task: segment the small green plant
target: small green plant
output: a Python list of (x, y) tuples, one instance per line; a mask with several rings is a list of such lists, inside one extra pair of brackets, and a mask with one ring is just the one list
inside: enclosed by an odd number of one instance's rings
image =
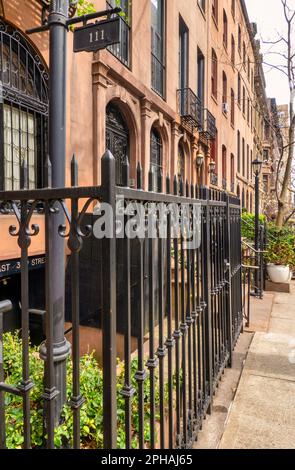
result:
[[(103, 448), (103, 372), (92, 353), (84, 356), (80, 359), (80, 389), (85, 402), (81, 409), (81, 448)], [(44, 388), (43, 380), (44, 368), (44, 363), (39, 357), (39, 352), (37, 347), (30, 346), (29, 354), (30, 376), (35, 385), (30, 394), (30, 415), (32, 448), (41, 448), (45, 445), (44, 418), (44, 401), (42, 396)], [(20, 449), (23, 444), (23, 421), (22, 398), (5, 393), (6, 443), (7, 447), (11, 449)], [(18, 332), (4, 334), (3, 347), (5, 382), (11, 385), (17, 385), (22, 379), (22, 342)], [(125, 399), (121, 393), (124, 383), (124, 364), (118, 361), (117, 391), (117, 429), (118, 435), (117, 446), (121, 449), (125, 447)], [(69, 406), (65, 405), (62, 412), (61, 424), (55, 429), (55, 448), (61, 448), (71, 447), (73, 431), (73, 413)], [(138, 386), (135, 376), (139, 364), (135, 358), (131, 363), (132, 383), (135, 393), (131, 400), (132, 426), (132, 448), (138, 447), (139, 420), (138, 415), (139, 398), (138, 393)], [(148, 448), (150, 437), (150, 380), (148, 376), (144, 383), (143, 391), (144, 397), (144, 438)], [(72, 362), (70, 358), (67, 363), (67, 399), (70, 400), (72, 392)], [(156, 410), (158, 410), (160, 397), (159, 392), (159, 382), (157, 374), (155, 374), (155, 400)], [(156, 421), (159, 417), (156, 412)]]

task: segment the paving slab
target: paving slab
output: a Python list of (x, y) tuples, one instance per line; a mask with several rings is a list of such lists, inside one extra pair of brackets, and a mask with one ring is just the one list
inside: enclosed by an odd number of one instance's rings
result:
[(235, 397), (228, 416), (223, 436), (218, 447), (222, 449), (270, 449), (295, 448), (295, 307), (294, 284), (293, 282), (291, 288), (292, 294), (274, 294), (271, 316), (267, 332), (256, 332), (250, 347)]

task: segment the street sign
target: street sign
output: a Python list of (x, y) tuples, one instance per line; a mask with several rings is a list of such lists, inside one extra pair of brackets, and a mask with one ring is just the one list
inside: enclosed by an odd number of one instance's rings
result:
[(117, 17), (117, 18), (109, 20), (100, 21), (100, 22), (81, 27), (74, 30), (74, 52), (82, 52), (80, 51), (94, 52), (120, 42), (121, 18)]

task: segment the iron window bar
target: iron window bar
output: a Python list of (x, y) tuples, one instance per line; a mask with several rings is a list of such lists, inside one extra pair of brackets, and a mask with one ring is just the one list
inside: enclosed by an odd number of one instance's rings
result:
[(208, 140), (214, 140), (216, 137), (217, 132), (216, 125), (216, 120), (215, 118), (210, 111), (206, 108), (204, 108), (203, 113), (203, 124), (202, 135)]
[(200, 98), (194, 93), (192, 89), (188, 88), (178, 89), (177, 92), (178, 110), (180, 115), (183, 120), (192, 126), (198, 128), (201, 132), (203, 129), (203, 111), (202, 102)]

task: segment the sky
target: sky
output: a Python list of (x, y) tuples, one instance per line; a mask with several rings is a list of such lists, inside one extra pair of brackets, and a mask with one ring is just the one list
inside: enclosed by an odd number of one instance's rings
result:
[[(281, 64), (283, 59), (275, 54), (267, 54), (271, 50), (284, 52), (283, 46), (271, 46), (268, 44), (263, 44), (262, 39), (265, 41), (271, 40), (272, 41), (278, 39), (278, 33), (282, 33), (286, 31), (286, 27), (281, 0), (245, 0), (249, 16), (251, 22), (257, 23), (258, 31), (257, 39), (261, 39), (261, 48), (264, 55), (264, 61), (271, 64)], [(280, 72), (270, 67), (265, 65), (264, 68), (267, 85), (267, 96), (271, 98), (275, 97), (277, 101), (277, 104), (287, 104), (289, 101), (289, 91), (287, 78)], [(295, 0), (288, 0), (290, 8), (295, 9)], [(295, 42), (295, 29), (294, 31), (294, 44)]]

